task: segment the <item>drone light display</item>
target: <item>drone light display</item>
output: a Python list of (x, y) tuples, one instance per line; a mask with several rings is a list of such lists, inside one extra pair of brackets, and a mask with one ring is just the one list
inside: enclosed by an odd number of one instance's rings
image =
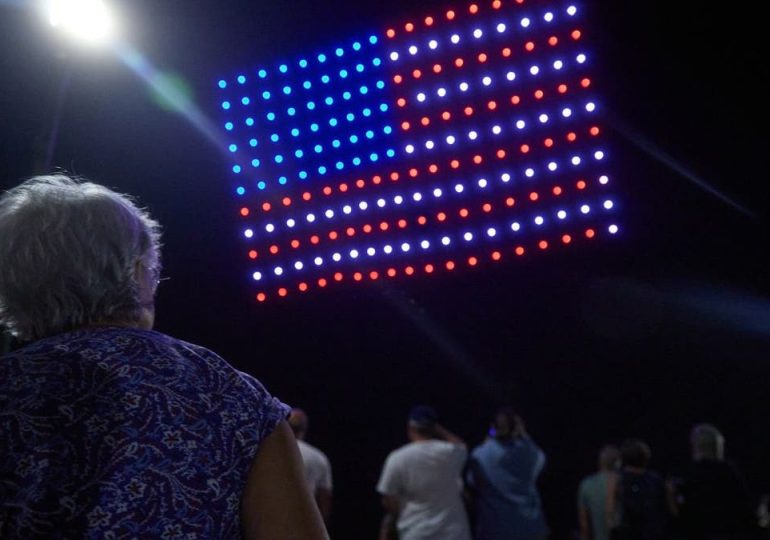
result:
[(568, 2), (495, 1), (487, 4), (476, 3), (409, 20), (288, 60), (240, 71), (218, 81), (220, 109), (232, 159), (229, 176), (238, 205), (239, 232), (258, 302), (352, 282), (395, 279), (482, 268), (560, 246), (575, 245), (618, 232), (616, 206), (592, 77), (590, 51), (585, 49), (578, 5)]

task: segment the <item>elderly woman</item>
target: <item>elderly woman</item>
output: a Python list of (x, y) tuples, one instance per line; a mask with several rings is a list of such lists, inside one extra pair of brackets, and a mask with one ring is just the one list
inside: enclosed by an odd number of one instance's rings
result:
[(0, 321), (19, 340), (30, 343), (0, 360), (0, 538), (255, 538), (312, 540), (327, 538), (320, 516), (305, 486), (297, 444), (286, 420), (291, 409), (270, 395), (256, 379), (236, 370), (212, 351), (153, 331), (154, 295), (160, 272), (159, 225), (129, 199), (104, 187), (60, 175), (32, 178), (0, 197)]

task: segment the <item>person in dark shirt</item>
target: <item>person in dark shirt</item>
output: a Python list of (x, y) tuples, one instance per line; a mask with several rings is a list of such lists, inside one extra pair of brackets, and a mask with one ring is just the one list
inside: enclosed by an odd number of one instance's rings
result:
[(636, 439), (628, 439), (621, 445), (621, 454), (622, 468), (619, 474), (610, 479), (608, 486), (608, 516), (611, 540), (664, 540), (669, 538), (669, 519), (668, 498), (664, 481), (658, 473), (650, 469), (651, 451), (646, 442)]
[(692, 429), (690, 440), (692, 452), (692, 461), (678, 483), (676, 499), (677, 527), (682, 537), (688, 540), (734, 540), (752, 538), (755, 525), (749, 493), (744, 478), (736, 466), (725, 458), (725, 440), (721, 432), (711, 424), (699, 424)]

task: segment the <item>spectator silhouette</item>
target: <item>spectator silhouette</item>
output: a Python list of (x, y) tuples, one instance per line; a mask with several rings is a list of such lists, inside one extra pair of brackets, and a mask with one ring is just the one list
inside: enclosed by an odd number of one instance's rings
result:
[(502, 407), (495, 415), (487, 438), (472, 451), (466, 474), (466, 481), (472, 501), (475, 540), (530, 540), (546, 538), (548, 532), (536, 483), (545, 463), (545, 455), (526, 432), (523, 421), (511, 407)]
[(257, 379), (235, 369), (211, 350), (153, 331), (156, 288), (160, 279), (160, 226), (128, 197), (95, 184), (59, 175), (31, 179), (0, 196), (0, 321), (25, 345), (0, 360), (0, 538), (289, 538), (306, 540), (327, 538), (318, 510), (304, 487), (299, 450), (286, 419), (290, 408), (271, 396)]
[(615, 445), (606, 445), (600, 450), (598, 460), (598, 471), (582, 480), (579, 486), (577, 503), (580, 531), (582, 540), (610, 540), (607, 519), (607, 502), (609, 485), (617, 476), (620, 463), (620, 451)]
[(407, 432), (409, 443), (391, 452), (386, 459), (376, 490), (382, 495), (382, 504), (387, 512), (379, 538), (393, 538), (395, 528), (398, 540), (471, 540), (467, 516), (461, 495), (462, 491), (461, 474), (467, 458), (467, 450), (464, 441), (439, 424), (436, 412), (432, 407), (421, 405), (413, 408), (408, 415)]
[(621, 446), (621, 455), (622, 469), (618, 475), (610, 479), (608, 493), (608, 518), (610, 525), (610, 539), (615, 540), (663, 540), (668, 538), (668, 523), (669, 519), (668, 498), (665, 484), (659, 474), (649, 469), (649, 465), (652, 455), (649, 446), (643, 441), (636, 439), (627, 439)]
[(676, 506), (678, 530), (683, 538), (690, 540), (734, 540), (748, 538), (756, 531), (756, 522), (745, 480), (735, 465), (725, 459), (725, 440), (721, 432), (711, 424), (697, 424), (691, 431), (690, 438), (692, 461), (680, 480), (676, 489)]
[(297, 408), (293, 408), (288, 421), (294, 431), (302, 458), (307, 484), (316, 501), (324, 521), (328, 523), (332, 507), (333, 486), (331, 465), (326, 455), (319, 449), (309, 444), (305, 440), (308, 429), (308, 417), (304, 410)]

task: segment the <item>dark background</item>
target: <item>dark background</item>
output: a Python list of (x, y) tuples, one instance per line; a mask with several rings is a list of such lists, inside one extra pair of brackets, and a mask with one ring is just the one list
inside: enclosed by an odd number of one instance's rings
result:
[[(158, 106), (144, 83), (111, 54), (69, 48), (33, 12), (0, 1), (0, 189), (43, 170), (58, 97), (63, 96), (59, 129), (51, 164), (137, 196), (165, 226), (165, 276), (159, 292), (157, 330), (210, 347), (256, 377), (285, 402), (305, 408), (312, 419), (308, 440), (328, 453), (335, 473), (335, 508), (330, 530), (335, 539), (374, 539), (381, 514), (374, 488), (386, 453), (405, 442), (405, 414), (417, 401), (434, 404), (447, 426), (474, 445), (482, 440), (490, 414), (500, 403), (514, 403), (550, 460), (540, 484), (554, 539), (568, 538), (576, 523), (574, 501), (578, 480), (593, 470), (599, 446), (629, 436), (643, 437), (653, 447), (653, 466), (664, 474), (676, 474), (688, 460), (688, 429), (697, 421), (712, 421), (726, 434), (728, 455), (742, 467), (754, 496), (770, 491), (768, 408), (770, 305), (767, 274), (768, 214), (767, 65), (761, 18), (750, 3), (660, 2), (582, 1), (599, 94), (603, 96), (610, 156), (623, 211), (620, 238), (542, 254), (487, 271), (329, 290), (257, 306), (249, 291), (224, 158), (182, 118)], [(220, 73), (335, 43), (338, 35), (359, 35), (411, 17), (437, 13), (447, 3), (374, 0), (367, 2), (137, 0), (121, 3), (126, 39), (160, 69), (184, 79), (201, 107), (216, 119), (214, 88)], [(693, 177), (733, 199), (745, 212), (693, 183)]]

